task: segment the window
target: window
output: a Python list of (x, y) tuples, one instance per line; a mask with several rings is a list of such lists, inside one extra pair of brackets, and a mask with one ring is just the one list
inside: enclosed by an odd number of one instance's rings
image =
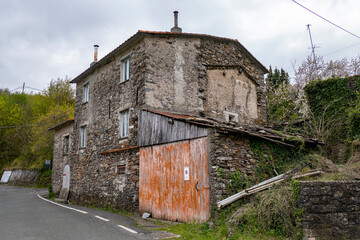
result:
[(86, 147), (87, 135), (87, 128), (86, 126), (82, 126), (80, 129), (80, 146), (81, 148), (85, 148)]
[(232, 112), (224, 111), (225, 119), (227, 122), (232, 123), (237, 123), (238, 121), (239, 114)]
[(129, 110), (125, 110), (120, 113), (120, 134), (121, 138), (128, 137), (129, 131)]
[(236, 116), (234, 115), (229, 114), (229, 122), (236, 123)]
[(129, 80), (130, 74), (130, 58), (128, 57), (126, 58), (122, 60), (121, 59), (122, 69), (122, 76), (120, 80), (120, 82), (123, 82)]
[(64, 139), (64, 153), (67, 154), (69, 153), (69, 147), (70, 141), (69, 136), (65, 136)]
[(88, 102), (89, 98), (89, 84), (84, 84), (83, 87), (83, 101), (84, 103)]
[(117, 165), (117, 168), (116, 173), (120, 175), (121, 174), (125, 174), (126, 172), (126, 164), (119, 164), (121, 165)]

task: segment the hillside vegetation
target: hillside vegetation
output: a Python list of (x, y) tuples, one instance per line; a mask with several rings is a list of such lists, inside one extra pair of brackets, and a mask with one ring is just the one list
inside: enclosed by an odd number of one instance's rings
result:
[(43, 169), (46, 160), (52, 159), (53, 141), (53, 132), (48, 131), (48, 128), (73, 117), (74, 111), (74, 92), (69, 83), (69, 79), (58, 79), (51, 81), (47, 89), (40, 93), (27, 93), (11, 92), (6, 89), (0, 89), (0, 173), (4, 168), (11, 169)]

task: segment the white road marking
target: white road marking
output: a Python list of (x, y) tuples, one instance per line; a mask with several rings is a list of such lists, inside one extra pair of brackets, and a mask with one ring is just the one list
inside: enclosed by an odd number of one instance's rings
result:
[(37, 195), (38, 197), (43, 200), (51, 203), (55, 205), (61, 206), (61, 207), (69, 209), (75, 211), (85, 214), (88, 214), (88, 212), (80, 210), (66, 206), (59, 204), (55, 202), (49, 200), (42, 197), (38, 194)]
[(121, 225), (117, 225), (120, 227), (132, 233), (138, 234), (136, 233), (139, 233), (131, 229)]
[(111, 220), (104, 218), (97, 215), (95, 215), (93, 216), (99, 219), (107, 222)]
[[(66, 206), (60, 204), (49, 200), (40, 196), (41, 195), (37, 194), (38, 197), (43, 200), (58, 206), (69, 209), (75, 211), (85, 214), (88, 214), (88, 212), (80, 210)], [(118, 225), (118, 227), (123, 228), (123, 229), (135, 234), (139, 233), (135, 231), (122, 225)], [(95, 215), (93, 216), (99, 219), (107, 222), (111, 220), (104, 218), (97, 215)]]

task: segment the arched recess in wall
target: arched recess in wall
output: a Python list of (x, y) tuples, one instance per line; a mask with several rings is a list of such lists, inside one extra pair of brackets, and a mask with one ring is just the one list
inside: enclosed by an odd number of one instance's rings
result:
[(63, 190), (65, 188), (69, 189), (70, 187), (70, 166), (68, 165), (67, 164), (64, 168), (63, 172), (63, 176), (61, 177), (63, 177), (62, 186)]

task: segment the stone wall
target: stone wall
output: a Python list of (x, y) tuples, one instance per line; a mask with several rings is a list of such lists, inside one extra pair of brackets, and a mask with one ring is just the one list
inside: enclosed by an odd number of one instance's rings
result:
[(298, 200), (298, 206), (300, 209), (304, 209), (304, 213), (302, 222), (304, 235), (304, 239), (314, 239), (319, 240), (324, 239), (360, 239), (360, 182), (341, 182), (335, 181), (333, 182), (301, 182), (301, 188)]
[(208, 137), (209, 145), (209, 151), (210, 168), (209, 170), (211, 191), (210, 198), (210, 203), (213, 204), (222, 199), (229, 196), (229, 192), (227, 187), (231, 182), (230, 174), (239, 171), (245, 176), (249, 177), (253, 177), (257, 166), (257, 162), (254, 158), (254, 154), (249, 147), (250, 140), (247, 136), (241, 135), (236, 135), (220, 133), (213, 129), (209, 133)]
[[(255, 83), (256, 93), (251, 94), (256, 94), (257, 102), (257, 118), (255, 119), (244, 115), (245, 111), (240, 111), (242, 106), (237, 104), (233, 106), (235, 113), (239, 114), (239, 122), (243, 121), (260, 124), (264, 125), (266, 121), (266, 110), (265, 93), (264, 76), (265, 72), (256, 64), (242, 48), (239, 43), (232, 41), (208, 39), (201, 40), (199, 59), (203, 68), (203, 72), (200, 72), (200, 77), (205, 79), (203, 81), (205, 85), (203, 89), (207, 89), (207, 84), (209, 80), (207, 74), (208, 70), (215, 69), (225, 71), (225, 76), (229, 76), (228, 70), (237, 70), (240, 76), (236, 76), (235, 79), (248, 82), (249, 80)], [(205, 106), (210, 110), (207, 114), (214, 117), (223, 117), (214, 112), (211, 105)], [(215, 93), (206, 91), (204, 93), (206, 99), (209, 94)], [(222, 78), (217, 78), (221, 85)], [(235, 88), (231, 89), (238, 95), (240, 93), (235, 92)], [(218, 109), (218, 111), (224, 111), (224, 109)], [(241, 83), (238, 87), (241, 87)], [(231, 95), (231, 92), (227, 93)]]
[(243, 73), (239, 73), (238, 69), (211, 69), (207, 70), (208, 82), (206, 107), (208, 115), (216, 117), (225, 117), (225, 120), (229, 121), (228, 114), (233, 115), (233, 122), (248, 123), (254, 123), (258, 118), (258, 112), (256, 84), (245, 76)]
[[(110, 151), (137, 146), (137, 125), (139, 109), (144, 103), (144, 83), (146, 60), (144, 53), (145, 42), (141, 42), (121, 52), (105, 65), (97, 69), (90, 75), (77, 83), (75, 110), (74, 137), (70, 166), (71, 171), (70, 200), (80, 204), (94, 204), (98, 206), (108, 205), (112, 207), (130, 210), (136, 210), (138, 205), (138, 168), (139, 162), (137, 149), (132, 149), (115, 152)], [(125, 110), (129, 110), (129, 134), (126, 138), (120, 136), (120, 113)], [(120, 81), (123, 69), (121, 60), (125, 57), (130, 57), (130, 79), (124, 82)], [(85, 148), (80, 147), (80, 126), (87, 126), (87, 143)], [(89, 102), (83, 103), (83, 84), (89, 84)], [(125, 173), (117, 174), (117, 166), (125, 164)]]
[[(62, 178), (63, 170), (66, 164), (69, 164), (70, 160), (69, 159), (72, 149), (73, 134), (72, 136), (73, 128), (73, 124), (69, 124), (69, 125), (63, 127), (55, 131), (54, 140), (54, 145), (52, 165), (52, 189), (53, 193), (57, 195), (60, 191), (62, 186)], [(69, 136), (69, 153), (65, 153), (65, 136)]]
[[(138, 149), (130, 149), (112, 153), (96, 154), (90, 158), (83, 157), (78, 161), (72, 165), (71, 188), (71, 194), (70, 199), (75, 203), (83, 205), (108, 206), (115, 208), (133, 211), (138, 211), (138, 205), (139, 173), (139, 153)], [(118, 173), (118, 165), (125, 165), (125, 173)]]
[[(260, 66), (252, 62), (235, 41), (210, 41), (207, 37), (158, 35), (147, 35), (136, 42), (124, 48), (105, 63), (100, 65), (89, 74), (77, 80), (74, 123), (71, 152), (69, 152), (71, 177), (70, 184), (70, 200), (79, 203), (106, 205), (126, 209), (136, 209), (138, 204), (138, 150), (134, 149), (115, 152), (110, 152), (113, 150), (137, 146), (138, 116), (141, 108), (152, 108), (225, 119), (224, 111), (236, 111), (241, 117), (239, 121), (252, 121), (263, 122), (265, 112), (262, 107), (264, 99), (262, 94), (263, 78), (264, 73)], [(216, 91), (216, 81), (223, 80), (212, 78), (214, 84), (209, 88), (207, 70), (218, 68), (220, 63), (221, 70), (226, 65), (235, 65), (243, 67), (244, 72), (240, 73), (236, 66), (236, 70), (240, 75), (230, 95), (224, 91)], [(207, 100), (210, 91), (223, 95), (215, 97), (217, 101), (228, 95), (234, 96), (242, 85), (246, 86), (242, 96), (214, 110), (213, 100), (210, 104)], [(123, 110), (129, 110), (129, 136), (124, 138), (120, 137), (120, 115)], [(130, 80), (121, 83), (122, 65), (121, 61), (125, 56), (130, 58)], [(80, 147), (80, 129), (83, 125), (87, 127), (87, 144), (85, 148)], [(83, 102), (84, 87), (87, 83), (89, 87), (89, 102)], [(126, 163), (126, 173), (117, 175), (117, 166)], [(231, 76), (235, 74), (234, 66), (228, 70), (227, 81), (232, 81)], [(235, 168), (240, 169), (251, 157), (241, 157), (241, 164)], [(54, 178), (59, 179), (58, 175), (62, 173), (61, 166), (58, 166)], [(248, 143), (244, 144), (244, 148), (249, 149)], [(60, 182), (55, 182), (57, 190)], [(232, 156), (237, 153), (227, 153)], [(243, 104), (241, 99), (246, 99)], [(215, 161), (221, 163), (221, 159)], [(224, 86), (228, 83), (223, 81)]]
[(263, 124), (266, 118), (264, 88), (264, 70), (249, 59), (238, 43), (234, 41), (208, 38), (204, 37), (158, 37), (145, 38), (146, 52), (145, 103), (147, 107), (194, 114), (228, 120), (227, 113), (235, 113), (237, 122), (242, 122)]
[(146, 104), (148, 107), (196, 114), (203, 110), (203, 105), (202, 100), (199, 96), (199, 87), (198, 78), (199, 64), (197, 57), (199, 53), (198, 49), (200, 44), (200, 40), (193, 38), (186, 38), (172, 37), (168, 38), (158, 37), (145, 38), (146, 48), (146, 55), (148, 56), (146, 73)]

